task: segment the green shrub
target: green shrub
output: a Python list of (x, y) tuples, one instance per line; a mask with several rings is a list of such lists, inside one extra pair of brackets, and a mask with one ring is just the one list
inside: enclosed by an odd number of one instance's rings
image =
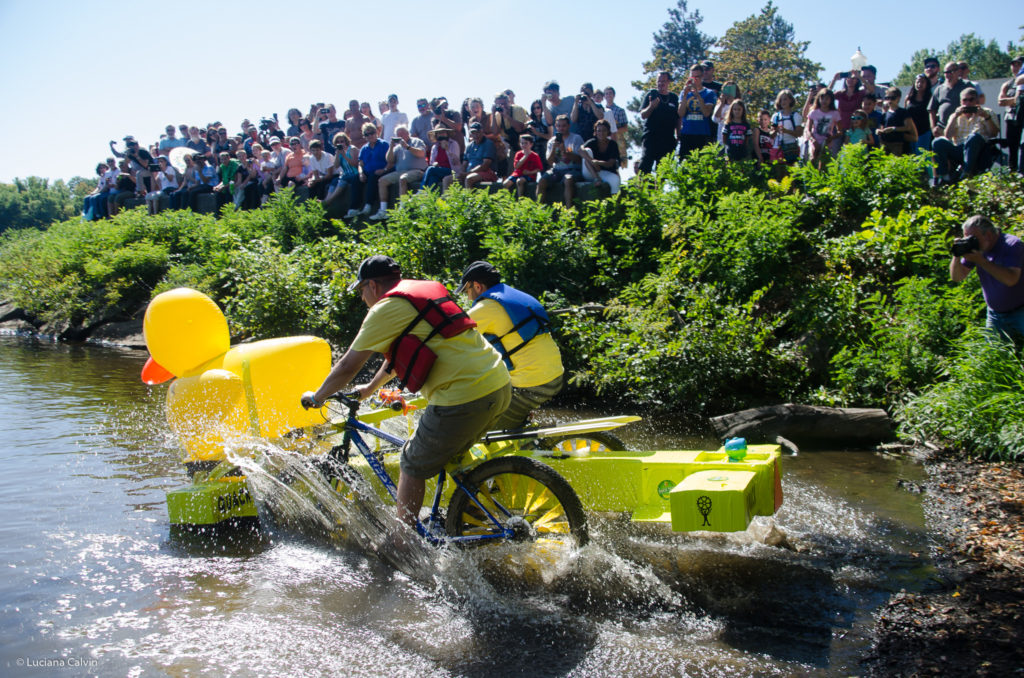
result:
[(914, 210), (923, 205), (927, 196), (926, 168), (929, 161), (924, 155), (892, 156), (880, 150), (867, 151), (866, 146), (848, 145), (841, 148), (839, 156), (819, 170), (810, 164), (791, 168), (791, 174), (804, 191), (815, 222), (823, 225), (827, 234), (846, 234), (859, 225), (874, 209), (884, 214), (894, 214), (902, 210)]
[(922, 385), (934, 382), (940, 375), (944, 356), (951, 352), (963, 331), (977, 318), (979, 305), (976, 292), (968, 286), (952, 286), (922, 278), (908, 278), (899, 282), (891, 298), (877, 292), (862, 300), (857, 306), (867, 327), (866, 337), (861, 341), (844, 345), (832, 359), (834, 385), (838, 392), (838, 400), (845, 405), (889, 407), (897, 403), (908, 393)]
[(911, 438), (936, 440), (986, 459), (1024, 460), (1024, 358), (1020, 349), (1008, 342), (996, 339), (984, 330), (975, 329), (960, 339), (956, 353), (945, 369), (941, 380), (924, 388), (919, 396), (913, 397), (895, 413), (901, 434)]

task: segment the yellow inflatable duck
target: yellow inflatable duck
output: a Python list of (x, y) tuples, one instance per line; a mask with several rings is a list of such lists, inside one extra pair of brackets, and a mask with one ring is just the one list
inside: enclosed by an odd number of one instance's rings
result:
[(310, 384), (321, 383), (331, 368), (331, 351), (326, 341), (309, 335), (264, 340), (231, 347), (227, 320), (215, 302), (203, 293), (187, 288), (179, 288), (157, 295), (147, 307), (144, 320), (144, 336), (151, 358), (143, 371), (143, 381), (153, 384), (175, 377), (167, 394), (167, 419), (184, 448), (186, 465), (199, 468), (211, 466), (224, 458), (225, 443), (250, 438), (275, 438), (296, 427), (312, 425), (324, 421), (319, 410), (303, 410), (299, 399)]

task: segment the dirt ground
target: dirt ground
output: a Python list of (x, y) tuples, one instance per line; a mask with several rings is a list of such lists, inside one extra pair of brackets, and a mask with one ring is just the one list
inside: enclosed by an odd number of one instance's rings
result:
[(959, 457), (935, 454), (925, 463), (929, 478), (923, 489), (927, 522), (936, 539), (933, 556), (940, 570), (935, 587), (921, 593), (901, 593), (894, 596), (876, 615), (874, 646), (864, 665), (867, 676), (1024, 676), (1024, 464), (971, 462)]

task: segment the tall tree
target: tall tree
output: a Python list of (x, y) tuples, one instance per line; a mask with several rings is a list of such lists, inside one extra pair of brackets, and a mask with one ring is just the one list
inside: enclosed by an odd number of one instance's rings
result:
[[(635, 89), (644, 92), (654, 88), (658, 72), (665, 70), (673, 73), (673, 80), (678, 80), (687, 76), (689, 67), (697, 60), (703, 60), (714, 43), (715, 37), (700, 32), (699, 25), (704, 19), (698, 10), (689, 12), (686, 0), (677, 0), (677, 7), (667, 10), (671, 19), (663, 25), (661, 30), (653, 34), (652, 60), (643, 63), (644, 78), (631, 82)], [(639, 98), (630, 104), (631, 110), (638, 110)]]
[(805, 57), (809, 41), (796, 41), (792, 24), (788, 23), (779, 15), (778, 8), (769, 0), (760, 12), (735, 23), (717, 43), (716, 64), (716, 78), (721, 81), (735, 80), (750, 111), (763, 107), (771, 110), (771, 104), (779, 91), (788, 88), (798, 95), (816, 82), (822, 65)]
[(950, 61), (966, 61), (970, 66), (970, 76), (972, 80), (979, 80), (1008, 77), (1009, 73), (1008, 69), (1011, 56), (1020, 51), (1021, 47), (1009, 41), (1004, 52), (993, 39), (987, 42), (972, 33), (962, 35), (951, 43), (943, 50), (920, 49), (914, 52), (909, 63), (905, 63), (894, 79), (894, 83), (900, 86), (912, 85), (915, 75), (923, 72), (923, 62), (926, 57), (936, 57), (942, 65)]

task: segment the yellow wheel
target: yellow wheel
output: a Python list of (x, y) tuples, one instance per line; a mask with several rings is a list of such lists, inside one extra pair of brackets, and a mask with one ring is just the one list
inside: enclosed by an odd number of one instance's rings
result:
[[(468, 493), (460, 489), (455, 491), (449, 504), (446, 519), (446, 530), (452, 537), (497, 535), (504, 529), (511, 529), (513, 540), (526, 541), (550, 539), (584, 545), (588, 539), (585, 515), (578, 497), (566, 480), (552, 468), (536, 460), (524, 457), (508, 456), (490, 460), (471, 470), (462, 481)], [(485, 540), (470, 543), (485, 543), (493, 540)]]
[(607, 431), (600, 431), (574, 436), (565, 436), (542, 440), (539, 446), (541, 450), (551, 450), (555, 456), (586, 456), (596, 454), (606, 454), (627, 450), (625, 444), (615, 435)]

